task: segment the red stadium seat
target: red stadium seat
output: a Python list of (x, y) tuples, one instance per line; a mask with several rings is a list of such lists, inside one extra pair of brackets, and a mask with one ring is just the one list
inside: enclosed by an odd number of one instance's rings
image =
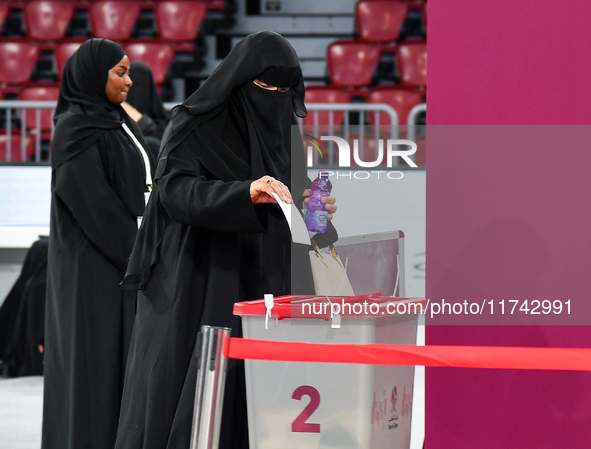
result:
[(0, 83), (15, 84), (25, 83), (30, 80), (30, 77), (40, 53), (39, 47), (37, 44), (26, 42), (0, 42)]
[(426, 86), (427, 78), (427, 46), (425, 40), (404, 42), (397, 47), (396, 58), (400, 79), (400, 83), (407, 86)]
[[(25, 158), (22, 157), (21, 140), (21, 135), (20, 134), (14, 134), (10, 135), (11, 147), (10, 157), (9, 161), (17, 162), (31, 161), (35, 153), (35, 140), (29, 136), (25, 136)], [(0, 134), (0, 162), (4, 162), (7, 161), (7, 148), (8, 136), (5, 134)]]
[(68, 58), (80, 47), (81, 43), (79, 42), (71, 42), (67, 43), (63, 43), (58, 45), (56, 49), (54, 54), (58, 79), (61, 80), (62, 75), (65, 64)]
[(2, 28), (3, 24), (5, 20), (8, 16), (10, 12), (10, 4), (6, 2), (0, 2), (0, 31)]
[(361, 40), (372, 42), (389, 42), (396, 41), (399, 37), (402, 26), (408, 14), (408, 6), (406, 3), (390, 0), (365, 0), (357, 2), (355, 10), (355, 16), (358, 33)]
[[(21, 92), (18, 96), (18, 100), (29, 101), (57, 101), (59, 94), (59, 87), (28, 87)], [(41, 110), (40, 119), (41, 131), (51, 131), (53, 123), (53, 110)], [(26, 115), (26, 126), (28, 129), (32, 129), (36, 127), (36, 110), (27, 110)]]
[[(305, 100), (306, 104), (321, 103), (351, 103), (351, 96), (348, 92), (328, 86), (310, 86), (306, 88)], [(317, 122), (319, 126), (319, 132), (328, 131), (328, 127), (330, 119), (330, 113), (326, 111), (321, 111), (316, 113), (313, 111), (308, 111), (308, 115), (303, 120), (304, 130), (309, 134), (314, 132), (315, 113), (318, 117)], [(333, 131), (337, 132), (341, 130), (345, 112), (333, 112)]]
[(125, 40), (130, 38), (135, 23), (140, 13), (140, 4), (132, 1), (98, 1), (91, 4), (89, 10), (89, 16), (93, 37), (115, 40)]
[(350, 40), (352, 41), (338, 41), (330, 44), (327, 50), (327, 64), (330, 82), (335, 86), (347, 86), (352, 87), (367, 86), (371, 84), (373, 75), (381, 56), (381, 51), (379, 47), (363, 42)]
[[(407, 125), (408, 115), (413, 107), (423, 102), (424, 98), (424, 93), (401, 88), (394, 86), (378, 86), (372, 89), (367, 99), (367, 103), (374, 103), (387, 104), (393, 107), (396, 111), (398, 115), (398, 125)], [(379, 119), (380, 125), (391, 125), (389, 114), (381, 113)], [(375, 124), (375, 119), (374, 114), (369, 114), (370, 124)]]
[(155, 16), (159, 37), (164, 40), (171, 41), (194, 41), (197, 37), (201, 23), (207, 14), (207, 4), (198, 2), (182, 0), (176, 1), (158, 1), (155, 11)]
[(174, 60), (175, 54), (173, 50), (168, 45), (156, 43), (134, 43), (130, 44), (124, 45), (124, 49), (130, 61), (132, 62), (136, 61), (143, 62), (149, 66), (152, 71), (155, 84), (160, 85), (164, 83), (169, 64)]
[(74, 13), (74, 3), (70, 1), (61, 1), (31, 1), (26, 3), (24, 7), (24, 17), (27, 36), (34, 39), (45, 40), (58, 40), (64, 38), (69, 23)]

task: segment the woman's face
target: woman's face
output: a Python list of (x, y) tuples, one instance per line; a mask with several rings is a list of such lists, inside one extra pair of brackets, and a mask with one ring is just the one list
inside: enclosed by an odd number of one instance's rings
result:
[(106, 95), (109, 100), (110, 101), (115, 104), (121, 104), (126, 100), (129, 89), (133, 84), (129, 75), (129, 67), (130, 63), (128, 57), (125, 55), (120, 62), (115, 65), (109, 72), (106, 88)]

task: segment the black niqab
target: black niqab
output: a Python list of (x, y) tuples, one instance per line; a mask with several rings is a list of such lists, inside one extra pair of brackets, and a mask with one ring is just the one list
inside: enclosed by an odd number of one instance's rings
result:
[(106, 39), (90, 39), (82, 44), (74, 54), (69, 57), (64, 68), (58, 101), (54, 118), (55, 130), (52, 142), (51, 164), (53, 170), (90, 147), (94, 143), (100, 140), (107, 154), (103, 155), (103, 163), (110, 179), (114, 180), (113, 188), (118, 194), (128, 210), (133, 215), (142, 215), (144, 209), (138, 207), (136, 199), (143, 196), (145, 181), (145, 174), (137, 171), (123, 171), (122, 167), (131, 166), (124, 161), (113, 163), (118, 159), (140, 157), (139, 153), (120, 151), (129, 144), (127, 136), (121, 132), (122, 123), (126, 123), (144, 148), (149, 148), (138, 126), (128, 115), (119, 104), (111, 103), (106, 94), (106, 89), (109, 72), (125, 55), (123, 49), (116, 43)]
[[(271, 145), (279, 152), (289, 152), (291, 118), (294, 113), (300, 117), (306, 117), (304, 102), (305, 90), (299, 60), (295, 51), (286, 39), (274, 32), (264, 31), (248, 36), (234, 47), (230, 53), (198, 90), (183, 103), (172, 111), (172, 120), (163, 137), (156, 177), (160, 176), (166, 167), (166, 156), (197, 127), (217, 116), (233, 100), (233, 107), (245, 109), (247, 114), (256, 109), (261, 112), (253, 117), (246, 117), (250, 128), (264, 129), (272, 131), (257, 135), (269, 149)], [(235, 178), (232, 174), (238, 167), (222, 161), (226, 155), (219, 152), (217, 148), (212, 148), (206, 144), (201, 146), (195, 155), (205, 167), (222, 180), (228, 175), (231, 179), (258, 179), (245, 177), (241, 169)], [(256, 94), (254, 88), (248, 89), (253, 80), (264, 74), (270, 74), (275, 86), (291, 88), (282, 96), (275, 91), (266, 91), (257, 87), (260, 92)], [(288, 100), (291, 100), (292, 110), (287, 114)], [(278, 142), (276, 127), (280, 128), (279, 134), (282, 141)], [(249, 96), (244, 96), (246, 85)], [(269, 153), (265, 156), (276, 157)], [(268, 103), (272, 97), (274, 102)], [(266, 173), (275, 177), (274, 173)]]
[[(249, 35), (235, 47), (203, 85), (181, 105), (173, 110), (172, 119), (164, 134), (155, 178), (156, 184), (132, 253), (126, 276), (122, 285), (127, 288), (143, 288), (148, 281), (150, 268), (157, 260), (157, 250), (165, 230), (165, 212), (160, 204), (157, 182), (165, 171), (168, 154), (182, 142), (190, 141), (195, 156), (204, 167), (218, 179), (224, 182), (254, 180), (268, 174), (286, 184), (297, 199), (304, 192), (306, 177), (304, 151), (295, 151), (293, 156), (302, 159), (292, 165), (292, 141), (299, 141), (291, 135), (294, 115), (305, 116), (303, 79), (296, 52), (288, 42), (277, 33), (265, 31)], [(252, 82), (263, 74), (279, 87), (290, 87), (288, 92), (268, 91), (257, 86)]]

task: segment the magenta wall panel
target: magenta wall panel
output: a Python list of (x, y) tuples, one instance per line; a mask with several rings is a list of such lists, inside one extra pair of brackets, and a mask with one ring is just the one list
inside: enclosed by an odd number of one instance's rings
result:
[[(427, 193), (427, 295), (432, 301), (481, 302), (485, 298), (504, 299), (572, 300), (573, 323), (591, 323), (589, 269), (591, 265), (591, 150), (591, 126), (476, 126), (472, 125), (558, 125), (591, 124), (591, 29), (588, 24), (591, 13), (591, 3), (582, 0), (563, 2), (429, 0), (428, 55), (428, 108)], [(426, 449), (588, 447), (591, 440), (591, 373), (581, 372), (453, 369), (429, 368), (426, 373)], [(428, 326), (426, 344), (580, 347), (591, 347), (591, 327), (584, 326), (535, 325), (537, 317), (522, 317), (518, 320), (507, 316), (506, 326), (485, 326), (486, 319), (466, 317), (460, 322), (471, 325)]]

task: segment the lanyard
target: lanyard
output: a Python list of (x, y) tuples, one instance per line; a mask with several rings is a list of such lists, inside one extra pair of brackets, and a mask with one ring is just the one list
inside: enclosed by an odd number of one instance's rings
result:
[(127, 123), (123, 123), (122, 126), (124, 130), (128, 135), (131, 139), (140, 153), (142, 157), (145, 166), (146, 178), (146, 185), (148, 192), (152, 192), (152, 185), (153, 183), (151, 173), (151, 168), (149, 159), (147, 154), (145, 150), (141, 144), (126, 124)]

